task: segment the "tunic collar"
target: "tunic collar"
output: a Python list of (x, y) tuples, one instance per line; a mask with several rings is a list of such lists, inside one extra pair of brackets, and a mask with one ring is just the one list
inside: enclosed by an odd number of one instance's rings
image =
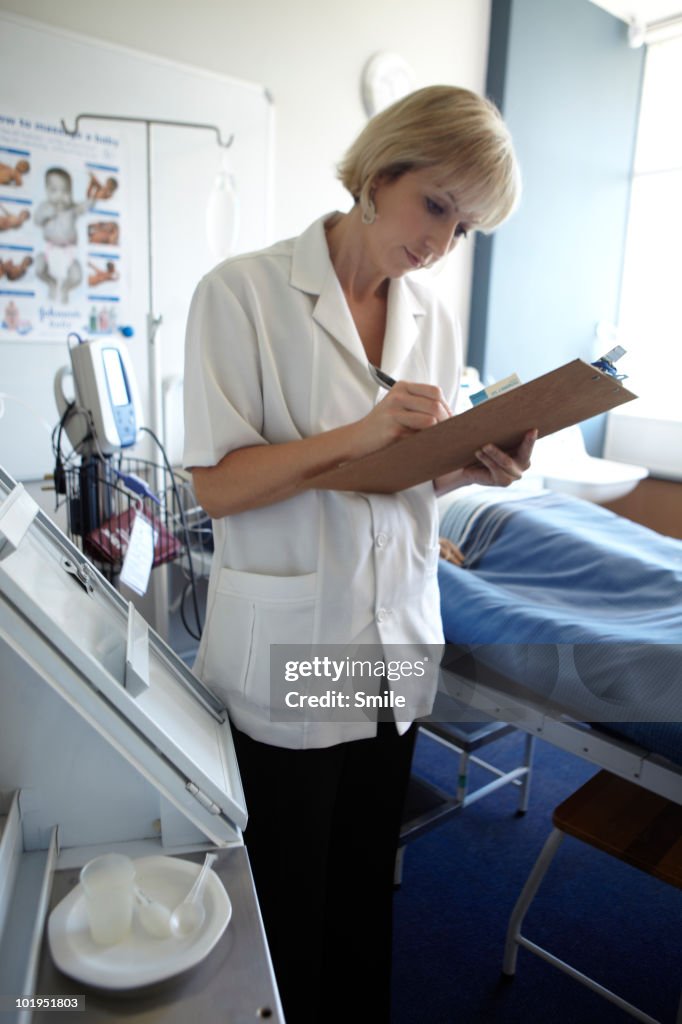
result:
[[(316, 221), (295, 240), (290, 280), (292, 286), (317, 298), (312, 318), (366, 368), (367, 357), (329, 255), (324, 226), (333, 214), (327, 214)], [(404, 278), (391, 280), (389, 285), (387, 319), (381, 366), (390, 375), (399, 375), (399, 370), (417, 340), (419, 332), (419, 318), (424, 315), (425, 309), (412, 283)]]

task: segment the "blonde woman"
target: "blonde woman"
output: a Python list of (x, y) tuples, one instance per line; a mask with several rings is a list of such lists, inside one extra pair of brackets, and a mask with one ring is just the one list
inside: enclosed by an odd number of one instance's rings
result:
[[(512, 453), (486, 445), (475, 465), (391, 496), (314, 490), (307, 481), (318, 472), (370, 452), (451, 416), (461, 370), (459, 330), (453, 316), (412, 273), (441, 259), (473, 231), (490, 231), (512, 212), (519, 196), (519, 174), (509, 134), (495, 106), (468, 90), (436, 85), (416, 92), (371, 119), (340, 164), (339, 176), (354, 200), (348, 212), (327, 213), (297, 238), (221, 263), (199, 283), (189, 316), (185, 376), (185, 465), (192, 469), (197, 497), (214, 521), (215, 552), (197, 672), (224, 700), (230, 715), (249, 813), (246, 839), (286, 1017), (295, 1024), (316, 1021), (389, 1020), (392, 876), (415, 730), (411, 722), (432, 710), (433, 686), (416, 677), (395, 685), (401, 711), (393, 719), (309, 707), (300, 692), (333, 695), (322, 659), (332, 649), (389, 651), (392, 644), (440, 644), (442, 639), (436, 571), (439, 550), (436, 493), (474, 482), (506, 486), (529, 466), (534, 432)], [(270, 674), (270, 651), (273, 644), (299, 644), (318, 657), (319, 676), (304, 687)], [(397, 381), (388, 391), (378, 389), (370, 364)]]

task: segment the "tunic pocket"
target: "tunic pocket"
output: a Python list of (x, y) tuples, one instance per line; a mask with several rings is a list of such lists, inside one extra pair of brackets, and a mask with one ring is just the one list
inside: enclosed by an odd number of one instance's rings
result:
[[(207, 623), (208, 637), (201, 676), (208, 686), (222, 696), (237, 693), (261, 708), (271, 707), (270, 680), (270, 644), (312, 643), (317, 590), (317, 573), (294, 576), (276, 576), (223, 569), (220, 574), (210, 615)], [(273, 695), (272, 707), (280, 706), (279, 695)]]

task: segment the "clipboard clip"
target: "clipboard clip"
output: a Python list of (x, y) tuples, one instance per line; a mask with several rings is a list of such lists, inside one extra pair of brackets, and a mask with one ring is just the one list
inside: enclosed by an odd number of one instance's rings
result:
[(622, 346), (618, 345), (613, 348), (603, 356), (591, 363), (592, 366), (607, 374), (617, 380), (620, 381), (627, 379), (627, 374), (619, 374), (614, 364), (624, 355), (626, 351)]

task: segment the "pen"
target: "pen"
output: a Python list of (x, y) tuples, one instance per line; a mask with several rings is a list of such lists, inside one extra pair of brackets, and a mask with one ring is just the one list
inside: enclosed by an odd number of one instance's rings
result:
[[(396, 383), (396, 380), (370, 362), (368, 362), (368, 367), (371, 375), (377, 384), (386, 390), (391, 390)], [(453, 415), (446, 403), (443, 401), (442, 403), (449, 416)]]
[(369, 370), (375, 381), (384, 389), (389, 390), (394, 386), (396, 382), (392, 377), (385, 373), (377, 367), (370, 363), (368, 363)]

